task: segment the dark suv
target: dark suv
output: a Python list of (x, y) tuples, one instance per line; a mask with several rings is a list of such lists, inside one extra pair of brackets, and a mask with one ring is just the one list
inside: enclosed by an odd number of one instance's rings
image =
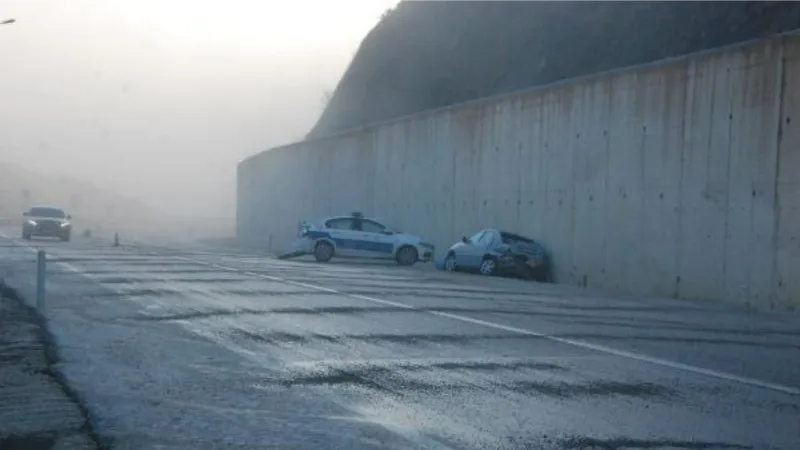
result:
[(71, 236), (71, 216), (67, 214), (60, 208), (46, 207), (32, 207), (28, 212), (22, 213), (25, 218), (22, 227), (22, 237), (25, 239), (30, 239), (34, 236), (53, 237), (57, 237), (64, 241), (69, 241)]

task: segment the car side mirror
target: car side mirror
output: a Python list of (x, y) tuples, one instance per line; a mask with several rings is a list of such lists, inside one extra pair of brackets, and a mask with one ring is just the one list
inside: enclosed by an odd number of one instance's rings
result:
[(25, 211), (27, 212), (23, 212), (22, 215), (23, 216), (27, 217), (28, 215), (29, 217), (29, 212)]
[(66, 219), (67, 218), (69, 220), (73, 219), (72, 218), (72, 216), (71, 215), (67, 215)]
[(467, 237), (466, 236), (462, 236), (462, 239), (461, 239), (463, 243), (468, 243), (469, 241)]

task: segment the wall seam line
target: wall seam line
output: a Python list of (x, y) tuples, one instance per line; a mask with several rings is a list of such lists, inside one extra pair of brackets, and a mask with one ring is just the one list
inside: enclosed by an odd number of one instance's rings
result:
[(785, 54), (786, 38), (781, 38), (779, 57), (777, 61), (779, 68), (778, 72), (779, 78), (776, 89), (778, 93), (777, 106), (778, 112), (777, 116), (776, 139), (776, 153), (774, 177), (773, 190), (773, 228), (772, 237), (773, 253), (772, 288), (773, 290), (771, 303), (779, 301), (780, 294), (779, 283), (781, 282), (780, 277), (778, 258), (779, 258), (780, 209), (780, 202), (779, 185), (781, 152), (783, 137), (783, 122), (784, 110), (786, 74)]

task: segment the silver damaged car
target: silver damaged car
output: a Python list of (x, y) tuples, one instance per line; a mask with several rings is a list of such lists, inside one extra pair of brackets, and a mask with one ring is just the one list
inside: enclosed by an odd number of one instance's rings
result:
[(518, 234), (494, 229), (484, 229), (469, 237), (463, 236), (462, 240), (449, 248), (444, 259), (443, 269), (447, 271), (461, 271), (476, 272), (488, 276), (503, 275), (535, 280), (541, 282), (551, 281), (549, 258), (543, 246), (531, 239)]

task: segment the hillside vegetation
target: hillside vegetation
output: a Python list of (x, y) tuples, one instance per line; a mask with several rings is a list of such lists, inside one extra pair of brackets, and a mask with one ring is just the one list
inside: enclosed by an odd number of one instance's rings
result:
[(639, 64), (770, 35), (800, 27), (800, 2), (534, 2), (512, 1), (429, 2), (403, 1), (385, 16), (365, 38), (334, 92), (327, 107), (307, 137), (317, 137), (429, 109), (621, 67)]

